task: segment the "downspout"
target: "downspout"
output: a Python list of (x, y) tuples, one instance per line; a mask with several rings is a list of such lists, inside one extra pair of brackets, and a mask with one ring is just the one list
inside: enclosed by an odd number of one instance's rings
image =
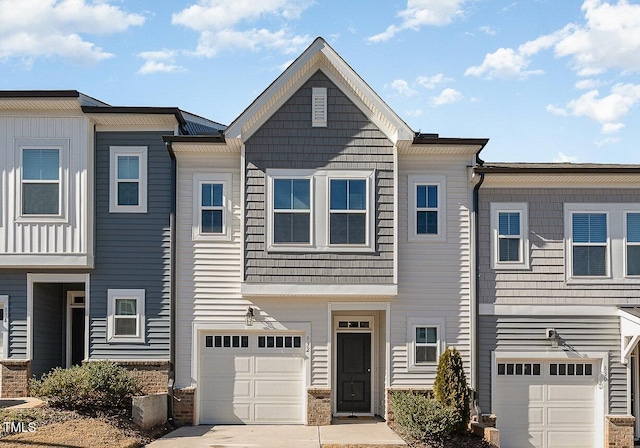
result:
[[(473, 246), (474, 254), (473, 258), (474, 262), (474, 294), (473, 303), (474, 307), (473, 311), (474, 329), (472, 336), (474, 340), (472, 344), (475, 353), (473, 370), (474, 370), (472, 389), (474, 394), (473, 401), (473, 405), (478, 419), (480, 420), (481, 415), (481, 410), (479, 406), (479, 383), (478, 378), (479, 374), (480, 362), (479, 352), (480, 348), (478, 327), (479, 315), (480, 279), (480, 272), (479, 265), (480, 261), (479, 250), (479, 238), (480, 234), (478, 222), (479, 198), (479, 190), (484, 181), (484, 173), (479, 173), (479, 179), (473, 189), (473, 199), (472, 220), (474, 241)], [(483, 160), (476, 156), (477, 166), (484, 164)]]
[(170, 341), (169, 352), (170, 358), (169, 369), (168, 392), (168, 420), (172, 425), (174, 422), (174, 396), (175, 374), (175, 360), (176, 356), (175, 352), (176, 340), (176, 240), (176, 200), (177, 196), (176, 192), (177, 184), (177, 161), (170, 142), (165, 142), (166, 147), (172, 160), (171, 167), (171, 198), (170, 221)]

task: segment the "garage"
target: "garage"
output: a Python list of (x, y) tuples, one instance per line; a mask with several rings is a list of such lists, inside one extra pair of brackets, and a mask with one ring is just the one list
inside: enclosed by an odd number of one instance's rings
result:
[(497, 419), (497, 426), (500, 431), (501, 448), (537, 448), (574, 447), (587, 448), (596, 446), (596, 414), (599, 390), (597, 387), (599, 364), (596, 360), (564, 360), (526, 361), (497, 360), (495, 367), (493, 402), (493, 409)]
[(247, 332), (242, 334), (203, 334), (201, 341), (199, 392), (200, 424), (304, 424), (306, 412), (305, 403), (305, 355), (301, 335), (288, 333), (276, 334), (271, 333), (261, 334)]

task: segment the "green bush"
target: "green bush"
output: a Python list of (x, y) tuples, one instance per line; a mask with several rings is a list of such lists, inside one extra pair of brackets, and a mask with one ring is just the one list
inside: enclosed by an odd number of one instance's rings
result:
[(455, 409), (460, 417), (460, 420), (457, 428), (460, 433), (466, 431), (470, 415), (470, 394), (468, 389), (461, 355), (457, 349), (448, 347), (440, 357), (434, 387), (434, 396), (437, 401), (444, 406)]
[(436, 445), (440, 445), (447, 436), (455, 432), (459, 426), (460, 416), (456, 409), (444, 406), (438, 402), (421, 394), (405, 391), (398, 391), (393, 394), (391, 399), (394, 419), (400, 427), (400, 431), (414, 439)]
[(102, 414), (112, 415), (130, 411), (132, 397), (141, 393), (141, 387), (137, 377), (126, 369), (110, 361), (94, 361), (81, 366), (74, 366), (68, 369), (56, 368), (38, 380), (33, 378), (30, 382), (31, 395), (37, 397), (45, 399), (51, 407), (73, 410), (91, 415)]

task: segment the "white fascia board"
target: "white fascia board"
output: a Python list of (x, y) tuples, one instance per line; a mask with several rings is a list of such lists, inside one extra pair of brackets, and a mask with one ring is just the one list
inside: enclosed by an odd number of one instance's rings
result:
[(525, 315), (536, 316), (618, 316), (618, 309), (616, 305), (599, 305), (589, 306), (581, 304), (577, 305), (518, 305), (496, 304), (479, 304), (479, 314), (490, 316), (521, 316)]
[(94, 267), (94, 256), (85, 254), (2, 254), (0, 257), (0, 267), (21, 268), (92, 268)]
[(244, 297), (275, 296), (313, 296), (317, 297), (324, 296), (374, 297), (389, 298), (396, 297), (398, 293), (396, 284), (345, 284), (340, 285), (332, 284), (280, 284), (248, 283), (246, 282), (241, 284), (241, 293)]

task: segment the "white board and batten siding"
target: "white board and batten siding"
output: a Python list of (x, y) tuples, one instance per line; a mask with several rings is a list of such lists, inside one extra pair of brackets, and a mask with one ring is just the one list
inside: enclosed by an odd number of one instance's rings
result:
[[(89, 122), (83, 116), (38, 116), (37, 115), (0, 115), (0, 193), (0, 251), (3, 255), (0, 260), (0, 267), (7, 264), (31, 266), (41, 264), (53, 266), (77, 265), (91, 265), (92, 246), (92, 180), (91, 176), (93, 151)], [(20, 200), (15, 193), (21, 180), (19, 176), (21, 160), (19, 145), (21, 141), (36, 145), (38, 140), (61, 142), (68, 146), (68, 155), (62, 163), (68, 168), (62, 172), (63, 193), (62, 198), (63, 218), (52, 222), (37, 222), (15, 219), (16, 201)]]
[[(457, 348), (462, 355), (468, 382), (471, 374), (470, 329), (470, 214), (472, 204), (471, 188), (467, 166), (473, 163), (472, 156), (422, 156), (400, 155), (398, 159), (399, 170), (398, 181), (398, 297), (391, 301), (391, 387), (432, 387), (437, 367), (408, 370), (407, 329), (409, 319), (424, 319), (425, 323), (440, 321), (444, 323), (444, 333), (441, 337), (441, 351), (448, 346)], [(442, 241), (408, 241), (408, 224), (409, 191), (409, 175), (437, 176), (446, 178), (446, 239)]]

